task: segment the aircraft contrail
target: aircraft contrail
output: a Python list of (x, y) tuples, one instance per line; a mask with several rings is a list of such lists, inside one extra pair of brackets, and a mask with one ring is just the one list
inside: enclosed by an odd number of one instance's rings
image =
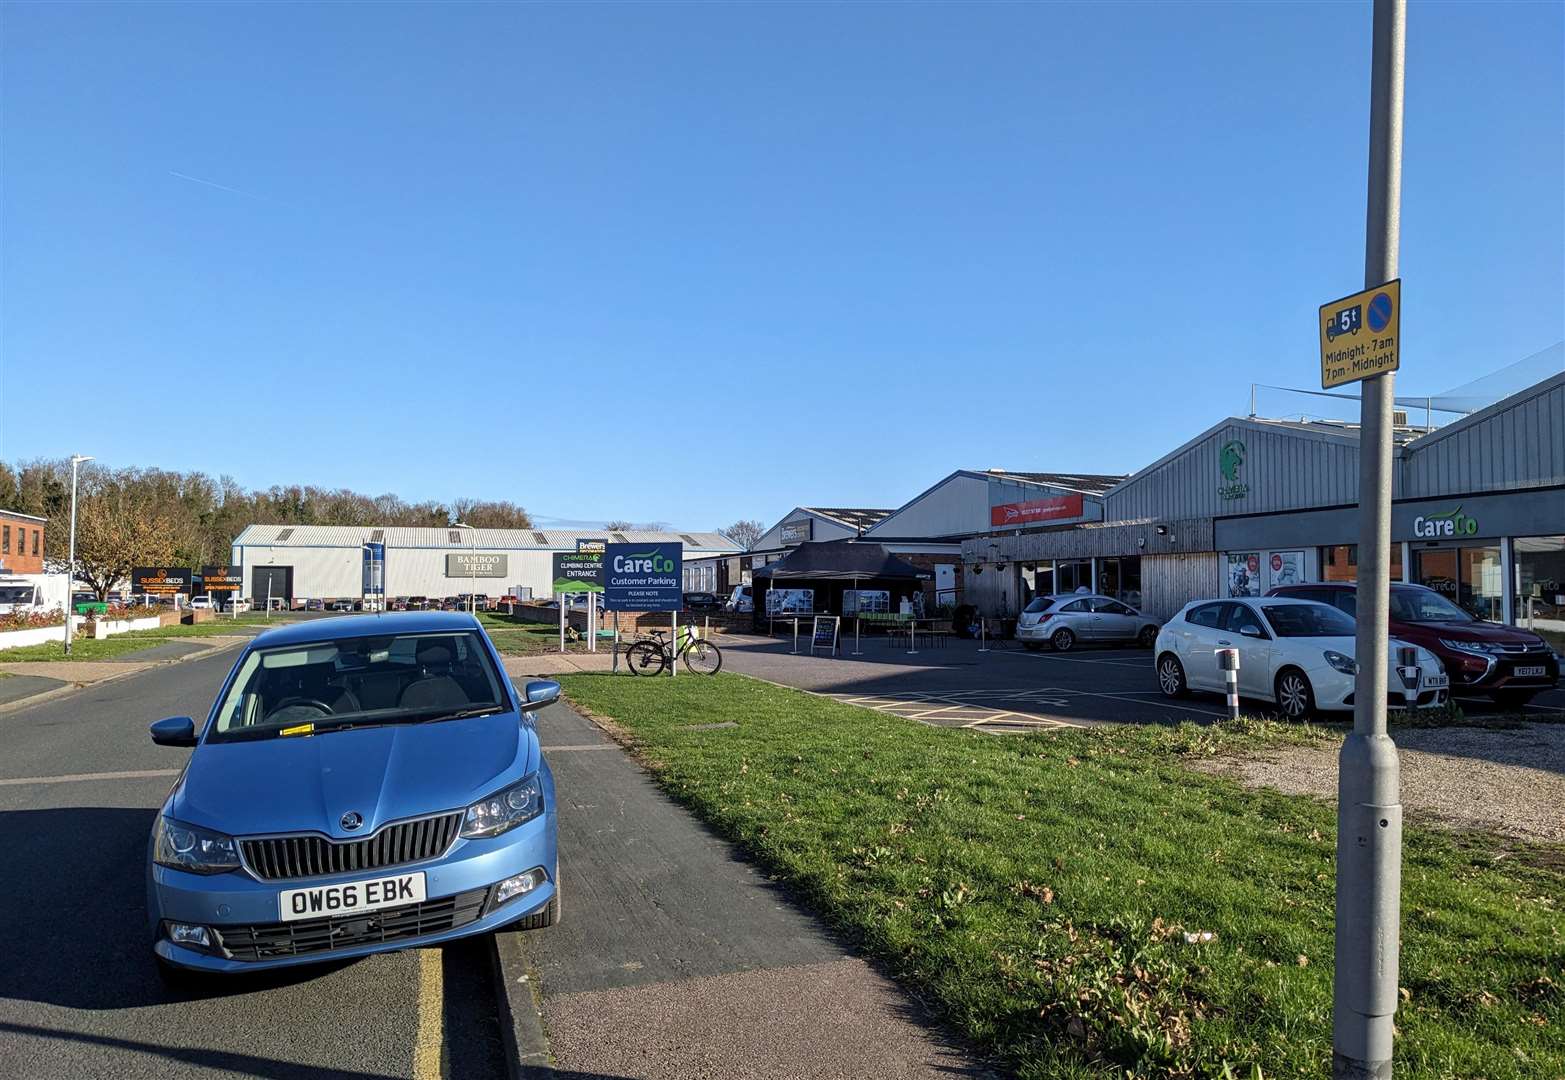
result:
[(247, 197), (266, 201), (263, 196), (258, 195), (174, 170), (169, 170), (170, 175), (192, 182)]

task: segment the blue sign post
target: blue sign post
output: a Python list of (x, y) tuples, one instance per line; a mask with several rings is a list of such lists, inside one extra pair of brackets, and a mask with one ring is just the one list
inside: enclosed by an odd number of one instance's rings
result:
[(683, 553), (682, 542), (641, 544), (611, 543), (604, 547), (602, 577), (604, 610), (616, 612), (614, 668), (617, 672), (619, 651), (617, 613), (621, 611), (667, 611), (671, 613), (672, 635), (668, 668), (672, 677), (675, 671), (679, 655), (678, 612), (682, 607)]

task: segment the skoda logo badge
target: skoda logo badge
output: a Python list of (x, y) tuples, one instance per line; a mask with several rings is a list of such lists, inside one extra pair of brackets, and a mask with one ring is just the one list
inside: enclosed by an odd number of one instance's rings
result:
[(349, 811), (342, 816), (340, 820), (340, 824), (343, 829), (347, 831), (351, 831), (359, 829), (363, 822), (362, 816), (358, 812)]

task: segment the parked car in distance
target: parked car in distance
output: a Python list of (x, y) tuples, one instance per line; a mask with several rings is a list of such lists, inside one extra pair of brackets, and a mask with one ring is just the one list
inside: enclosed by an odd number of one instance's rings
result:
[(216, 610), (217, 606), (212, 596), (208, 595), (201, 595), (192, 598), (189, 605), (192, 610)]
[[(1169, 620), (1157, 636), (1154, 655), (1159, 688), (1166, 697), (1179, 698), (1191, 690), (1225, 693), (1226, 684), (1216, 656), (1219, 649), (1233, 648), (1239, 651), (1238, 689), (1241, 697), (1273, 702), (1286, 719), (1303, 720), (1317, 711), (1352, 710), (1357, 672), (1354, 621), (1337, 608), (1313, 601), (1278, 597), (1194, 601)], [(1415, 645), (1416, 672), (1400, 670), (1395, 648), (1408, 643), (1393, 638), (1388, 663), (1388, 705), (1404, 707), (1410, 689), (1418, 708), (1439, 707), (1447, 701), (1449, 681), (1436, 655)]]
[(1118, 643), (1133, 642), (1149, 649), (1157, 639), (1159, 623), (1119, 600), (1099, 594), (1076, 594), (1039, 596), (1030, 601), (1018, 618), (1015, 636), (1029, 650), (1037, 651), (1048, 645), (1057, 651), (1068, 651), (1079, 644)]
[(326, 610), (324, 599), (316, 598), (309, 598), (304, 601), (304, 610), (309, 611), (322, 611)]
[(683, 593), (683, 600), (686, 610), (693, 611), (709, 611), (720, 610), (725, 606), (717, 595), (711, 592), (701, 591), (691, 591)]
[(341, 598), (331, 600), (327, 606), (328, 610), (336, 612), (353, 612), (355, 602), (352, 599)]
[(724, 606), (728, 611), (738, 613), (753, 613), (754, 609), (752, 586), (748, 585), (738, 585), (733, 588)]
[(534, 680), (518, 693), (478, 623), (468, 616), (401, 615), (298, 622), (259, 635), (239, 656), (227, 684), (203, 724), (180, 716), (151, 724), (153, 742), (193, 750), (153, 823), (146, 868), (149, 942), (161, 972), (176, 984), (189, 971), (226, 975), (354, 958), (381, 952), (435, 945), (508, 926), (527, 930), (552, 925), (559, 916), (559, 871), (554, 782), (530, 714), (559, 697), (558, 683)]
[(242, 613), (251, 610), (251, 605), (249, 601), (243, 598), (230, 598), (218, 600), (219, 610), (234, 613)]
[[(1451, 680), (1451, 693), (1457, 696), (1486, 696), (1506, 707), (1520, 708), (1539, 693), (1554, 687), (1559, 679), (1559, 660), (1544, 638), (1523, 628), (1481, 620), (1432, 588), (1410, 583), (1390, 584), (1388, 629), (1392, 636), (1426, 648), (1440, 659)], [(1286, 585), (1267, 594), (1329, 603), (1351, 617), (1356, 615), (1356, 583), (1333, 583)]]

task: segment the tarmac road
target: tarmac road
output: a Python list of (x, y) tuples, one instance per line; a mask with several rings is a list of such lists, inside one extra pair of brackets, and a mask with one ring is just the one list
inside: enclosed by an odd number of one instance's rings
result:
[(0, 847), (5, 872), (0, 907), (6, 933), (0, 951), (0, 1078), (252, 1076), (322, 1080), (450, 1076), (485, 1078), (505, 1075), (489, 942), (482, 938), (441, 949), (415, 950), (273, 976), (255, 976), (205, 987), (193, 996), (170, 993), (156, 976), (145, 927), (144, 858), (153, 817), (189, 751), (153, 746), (146, 724), (170, 714), (204, 716), (235, 655), (229, 652), (150, 670), (0, 715)]

